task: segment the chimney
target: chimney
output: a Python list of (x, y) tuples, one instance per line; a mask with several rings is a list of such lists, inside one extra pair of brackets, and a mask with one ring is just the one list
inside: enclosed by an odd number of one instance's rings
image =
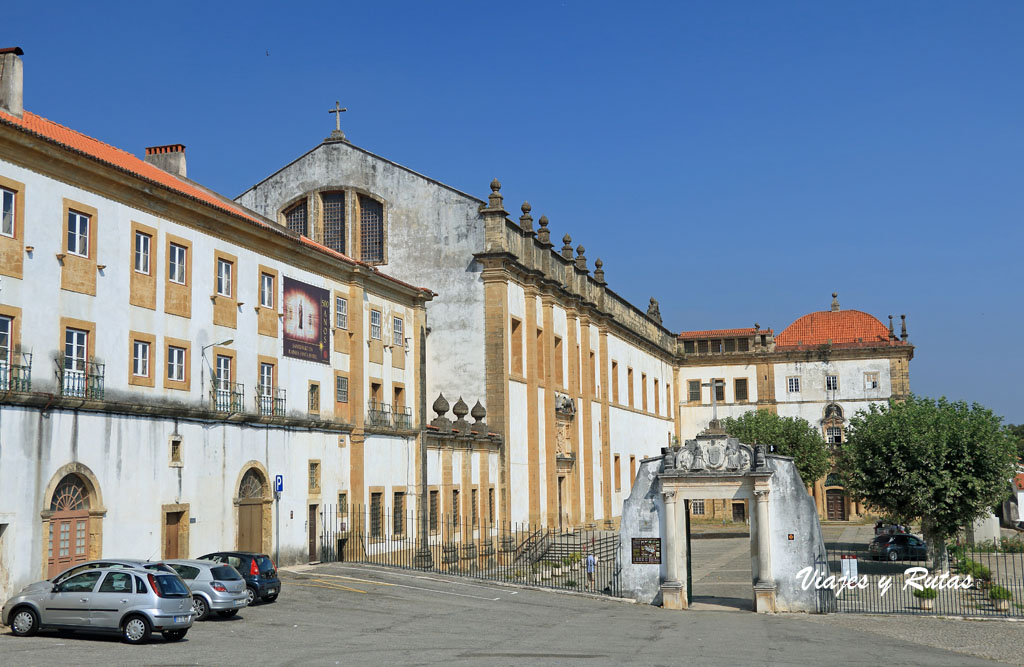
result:
[(23, 116), (23, 64), (20, 57), (25, 52), (19, 47), (10, 47), (8, 48), (0, 48), (0, 109), (19, 118)]
[(173, 174), (183, 177), (187, 177), (186, 168), (185, 146), (181, 144), (148, 147), (145, 150), (145, 161)]

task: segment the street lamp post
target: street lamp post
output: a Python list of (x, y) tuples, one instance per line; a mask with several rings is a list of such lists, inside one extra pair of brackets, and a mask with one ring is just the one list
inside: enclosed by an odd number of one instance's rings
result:
[(201, 374), (201, 398), (205, 391), (205, 367), (210, 366), (212, 375), (212, 368), (205, 358), (205, 354), (206, 350), (212, 347), (219, 346), (229, 345), (233, 343), (233, 339), (229, 339), (216, 343), (214, 343), (201, 347), (201, 355), (204, 366), (203, 371)]

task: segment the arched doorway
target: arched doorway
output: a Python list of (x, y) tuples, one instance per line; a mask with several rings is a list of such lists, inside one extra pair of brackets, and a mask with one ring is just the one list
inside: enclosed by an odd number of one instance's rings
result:
[(830, 521), (847, 521), (846, 502), (843, 488), (830, 488), (826, 490), (826, 518)]
[(238, 497), (236, 501), (238, 506), (238, 529), (237, 538), (239, 551), (264, 552), (264, 508), (267, 502), (267, 485), (266, 478), (258, 468), (251, 467), (244, 473), (239, 486)]
[(52, 513), (49, 520), (49, 534), (47, 560), (47, 576), (51, 577), (73, 565), (88, 560), (90, 549), (89, 513), (90, 505), (90, 495), (87, 486), (82, 478), (75, 474), (67, 474), (61, 479), (52, 495), (49, 508)]

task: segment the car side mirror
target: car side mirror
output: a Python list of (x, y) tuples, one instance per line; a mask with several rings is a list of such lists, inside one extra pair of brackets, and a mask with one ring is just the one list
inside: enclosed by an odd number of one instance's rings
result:
[(51, 590), (53, 592), (59, 592), (59, 588), (60, 584), (54, 583)]

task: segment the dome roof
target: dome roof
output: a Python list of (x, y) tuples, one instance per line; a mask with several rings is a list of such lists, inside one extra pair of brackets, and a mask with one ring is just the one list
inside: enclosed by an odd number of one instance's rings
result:
[[(889, 330), (884, 324), (872, 315), (856, 310), (831, 310), (811, 313), (800, 317), (775, 337), (776, 348), (798, 348), (815, 347), (831, 343), (834, 346), (869, 346), (890, 345)], [(897, 338), (890, 344), (901, 345), (907, 344)]]

